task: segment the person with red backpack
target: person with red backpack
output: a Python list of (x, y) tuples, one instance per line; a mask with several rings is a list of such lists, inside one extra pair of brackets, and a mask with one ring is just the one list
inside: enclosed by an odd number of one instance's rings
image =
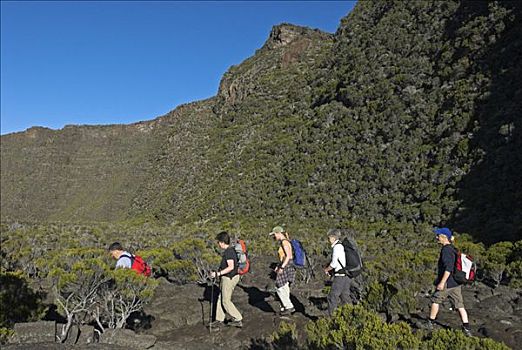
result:
[(108, 249), (110, 254), (116, 261), (116, 268), (127, 268), (135, 270), (139, 274), (144, 275), (148, 277), (151, 276), (151, 269), (149, 265), (138, 255), (134, 255), (125, 250), (119, 242), (115, 242), (110, 245)]
[(450, 299), (455, 309), (457, 309), (463, 323), (462, 330), (466, 336), (471, 336), (471, 330), (469, 324), (467, 311), (464, 306), (461, 287), (454, 278), (454, 274), (457, 257), (457, 252), (452, 243), (454, 239), (450, 228), (434, 228), (437, 242), (442, 245), (441, 251), (439, 256), (438, 265), (438, 275), (435, 281), (436, 290), (432, 297), (432, 302), (428, 324), (428, 328), (432, 329), (439, 310), (439, 305), (447, 299)]
[(221, 231), (216, 238), (219, 249), (223, 250), (221, 263), (218, 271), (213, 271), (209, 274), (211, 278), (221, 277), (220, 288), (220, 292), (216, 307), (216, 319), (210, 325), (210, 329), (216, 331), (220, 330), (220, 326), (225, 324), (225, 318), (226, 314), (230, 315), (233, 319), (225, 325), (240, 328), (244, 325), (242, 323), (243, 317), (232, 301), (232, 295), (236, 286), (240, 280), (240, 276), (238, 272), (238, 258), (233, 244), (231, 244), (231, 239), (229, 235), (226, 231)]

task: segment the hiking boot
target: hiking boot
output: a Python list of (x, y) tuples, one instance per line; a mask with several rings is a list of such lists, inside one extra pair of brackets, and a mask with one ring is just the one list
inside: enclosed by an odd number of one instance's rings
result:
[(243, 327), (242, 320), (233, 320), (226, 324), (228, 326), (234, 327), (241, 328)]
[(464, 326), (462, 326), (462, 331), (467, 337), (471, 337), (472, 336), (471, 329)]
[(291, 308), (287, 309), (283, 309), (280, 313), (281, 316), (287, 316), (293, 314), (295, 312), (295, 308)]

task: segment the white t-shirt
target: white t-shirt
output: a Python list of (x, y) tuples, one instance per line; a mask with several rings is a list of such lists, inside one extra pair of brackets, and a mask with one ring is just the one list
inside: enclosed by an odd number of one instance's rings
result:
[(125, 251), (124, 251), (116, 263), (116, 268), (131, 268), (132, 266), (132, 262), (130, 257), (132, 256), (129, 252)]
[(341, 245), (339, 240), (336, 240), (332, 245), (333, 251), (332, 255), (332, 259), (330, 265), (334, 270), (336, 272), (344, 268), (341, 266), (346, 266), (346, 258), (344, 248), (342, 244)]

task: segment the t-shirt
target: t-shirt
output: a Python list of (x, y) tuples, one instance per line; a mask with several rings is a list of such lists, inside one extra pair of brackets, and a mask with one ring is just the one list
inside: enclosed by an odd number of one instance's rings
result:
[(116, 263), (116, 268), (131, 268), (132, 266), (132, 262), (130, 257), (132, 256), (129, 252), (125, 251), (124, 251)]
[(440, 282), (445, 271), (449, 271), (451, 273), (447, 281), (446, 287), (449, 288), (457, 287), (458, 285), (453, 277), (454, 269), (456, 261), (456, 257), (455, 248), (451, 244), (447, 244), (442, 247), (439, 257), (438, 264), (438, 275), (435, 281), (435, 286)]
[(332, 258), (331, 262), (329, 266), (333, 268), (335, 273), (343, 273), (343, 271), (342, 271), (346, 266), (346, 256), (345, 252), (344, 247), (341, 241), (337, 240), (336, 240), (332, 246), (333, 250), (332, 254)]
[(237, 269), (238, 271), (238, 261), (236, 253), (232, 244), (227, 249), (225, 249), (222, 255), (222, 259), (219, 267), (220, 271), (228, 267), (227, 259), (228, 260), (233, 260), (234, 262), (234, 269), (230, 272), (226, 274), (222, 275), (231, 278), (238, 274)]

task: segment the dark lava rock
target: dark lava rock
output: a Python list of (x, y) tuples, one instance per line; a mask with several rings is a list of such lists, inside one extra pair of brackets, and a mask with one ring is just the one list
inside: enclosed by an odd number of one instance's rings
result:
[(100, 337), (100, 343), (105, 344), (113, 344), (125, 347), (129, 349), (148, 349), (154, 346), (156, 342), (157, 338), (153, 335), (137, 334), (131, 330), (127, 329), (107, 329)]
[(71, 327), (70, 333), (66, 339), (65, 343), (70, 344), (88, 344), (96, 342), (95, 332), (93, 326), (85, 325), (79, 326), (81, 327), (75, 326)]
[(21, 344), (2, 346), (2, 350), (94, 350), (128, 350), (128, 348), (112, 344), (90, 344), (76, 345), (57, 343), (35, 343), (33, 344)]
[(18, 323), (14, 325), (15, 336), (9, 341), (12, 343), (22, 343), (26, 344), (37, 343), (56, 342), (56, 322), (52, 321), (39, 321), (37, 322)]

